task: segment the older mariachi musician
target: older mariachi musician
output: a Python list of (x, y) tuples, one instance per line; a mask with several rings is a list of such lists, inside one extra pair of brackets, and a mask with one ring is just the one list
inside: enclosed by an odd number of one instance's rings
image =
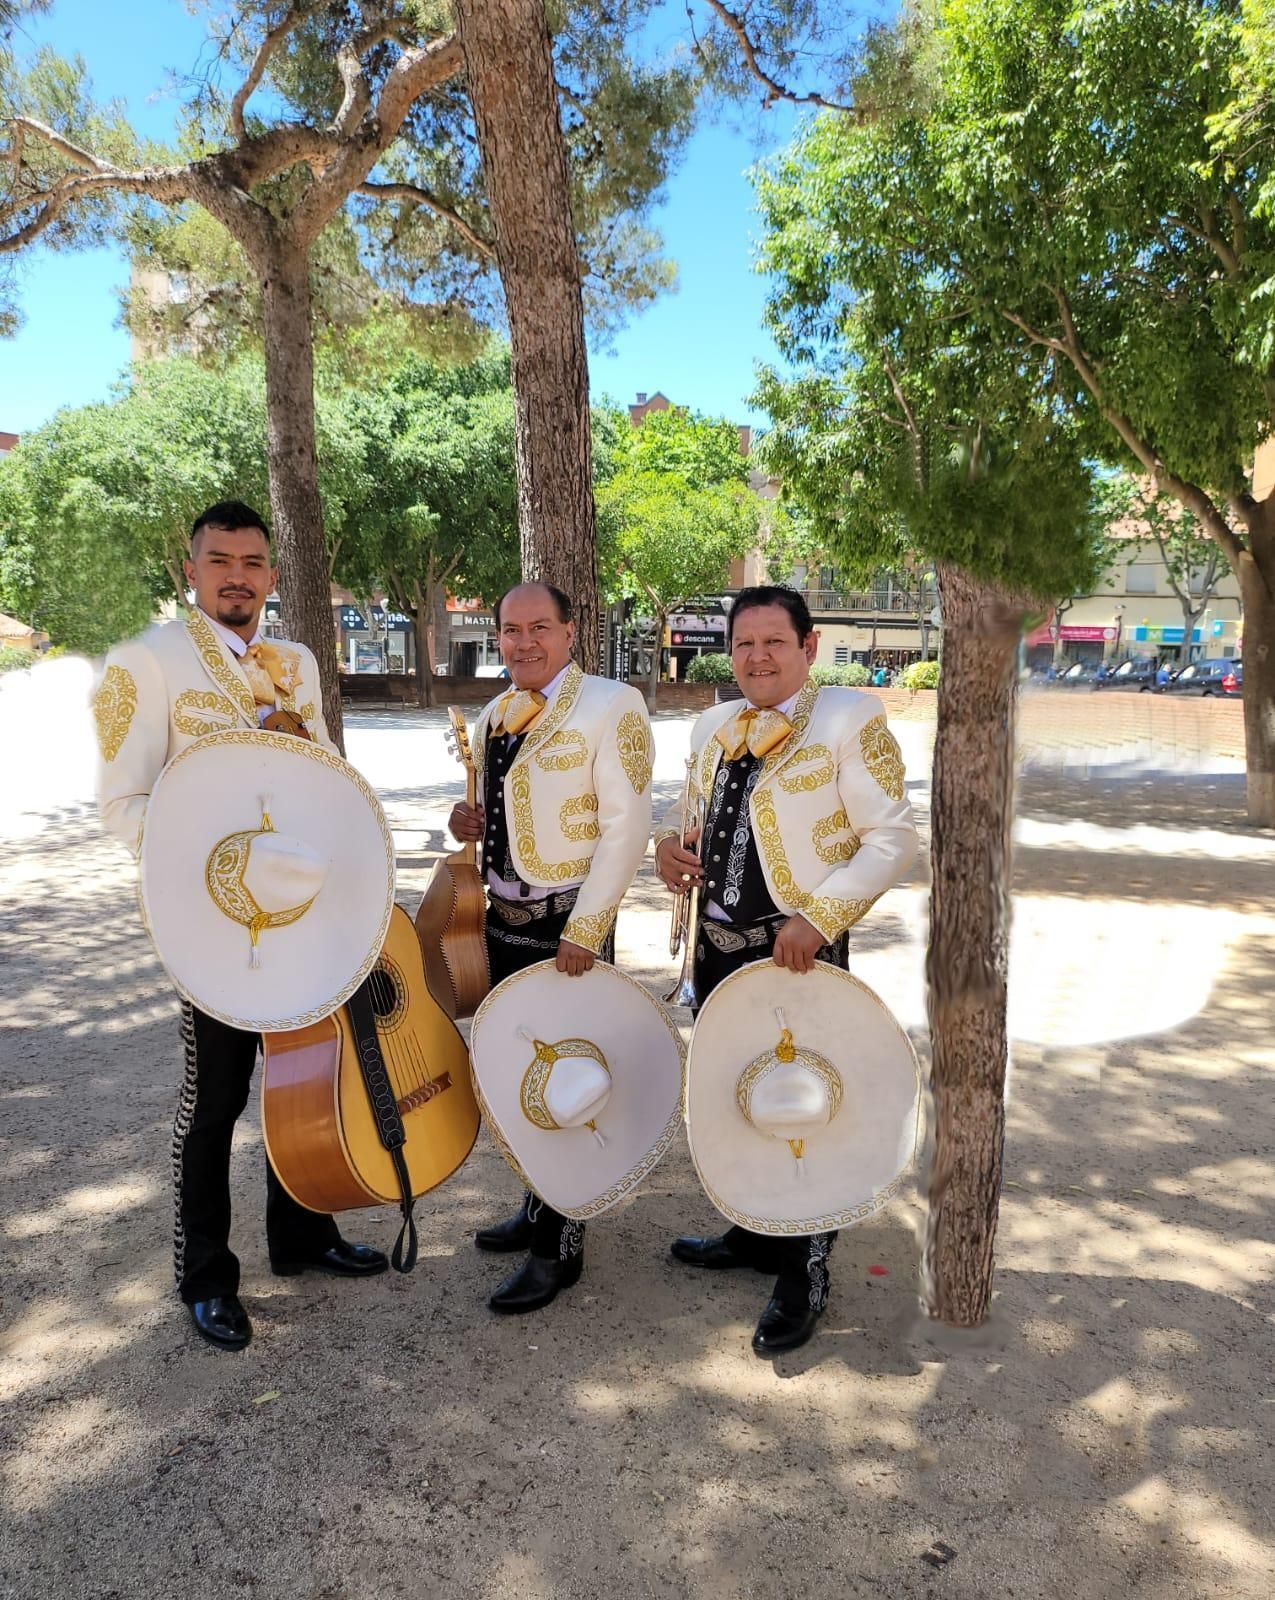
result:
[[(98, 793), (102, 825), (138, 856), (150, 793), (166, 762), (203, 735), (225, 729), (266, 727), (303, 735), (334, 751), (322, 717), (317, 664), (305, 646), (260, 638), (259, 617), (277, 578), (264, 521), (251, 507), (229, 500), (210, 507), (195, 521), (184, 571), (197, 603), (185, 621), (157, 625), (110, 651), (93, 702), (99, 748)], [(227, 1025), (182, 1001), (185, 1072), (174, 1129), (175, 1269), (178, 1291), (201, 1335), (221, 1348), (240, 1348), (249, 1342), (252, 1326), (238, 1298), (239, 1264), (230, 1247), (229, 1157), (234, 1124), (246, 1104), (260, 1036)], [(281, 1275), (312, 1269), (343, 1276), (365, 1276), (386, 1269), (382, 1252), (343, 1241), (332, 1218), (306, 1210), (289, 1196), (267, 1166), (267, 1232), (272, 1270)]]
[[(495, 610), (501, 654), (515, 686), (483, 709), (474, 732), (481, 806), (456, 805), (451, 814), (450, 829), (460, 841), (481, 840), (488, 893), (487, 939), (492, 985), (541, 960), (555, 959), (558, 970), (575, 976), (590, 970), (596, 957), (611, 960), (616, 913), (644, 855), (650, 828), (651, 730), (643, 701), (636, 689), (585, 673), (569, 661), (575, 632), (569, 597), (550, 585), (528, 582), (506, 593)], [(584, 1225), (562, 1215), (529, 1192), (515, 1216), (476, 1234), (478, 1248), (490, 1251), (530, 1250), (527, 1261), (490, 1298), (491, 1309), (509, 1314), (537, 1309), (578, 1280), (582, 1267)]]
[[(816, 960), (847, 966), (847, 931), (907, 871), (916, 853), (917, 837), (905, 793), (903, 763), (877, 697), (847, 688), (819, 688), (809, 676), (818, 640), (804, 598), (789, 588), (763, 586), (742, 590), (729, 614), (729, 642), (736, 679), (747, 700), (713, 707), (699, 718), (692, 732), (691, 790), (706, 803), (704, 832), (699, 853), (680, 844), (676, 806), (663, 820), (656, 836), (656, 872), (675, 893), (699, 883), (704, 904), (694, 958), (695, 989), (700, 1005), (729, 972), (766, 956), (797, 972), (808, 972)], [(806, 1342), (828, 1300), (828, 1257), (835, 1233), (780, 1240), (733, 1226), (722, 1237), (676, 1239), (672, 1255), (687, 1264), (710, 1268), (749, 1267), (777, 1273), (776, 1287), (754, 1334), (753, 1349), (764, 1357)]]

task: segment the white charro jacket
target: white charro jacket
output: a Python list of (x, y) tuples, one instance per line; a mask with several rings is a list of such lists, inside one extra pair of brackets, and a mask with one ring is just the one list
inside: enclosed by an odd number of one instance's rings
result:
[[(800, 913), (831, 941), (864, 916), (876, 900), (903, 877), (916, 855), (917, 835), (904, 787), (904, 769), (898, 744), (888, 729), (880, 699), (852, 688), (819, 687), (808, 678), (792, 710), (793, 732), (782, 746), (765, 759), (751, 797), (750, 817), (766, 884), (777, 907), (790, 914)], [(715, 734), (747, 704), (736, 700), (705, 710), (691, 731), (693, 794), (709, 801), (723, 752)], [(679, 832), (681, 798), (661, 821), (655, 843)]]
[[(92, 700), (98, 745), (98, 795), (102, 825), (136, 855), (140, 853), (142, 828), (150, 793), (163, 767), (176, 753), (206, 733), (239, 727), (256, 729), (259, 724), (253, 692), (237, 658), (198, 609), (185, 620), (154, 625), (139, 636), (110, 650)], [(323, 720), (317, 665), (311, 652), (301, 644), (270, 640), (287, 667), (287, 687), (279, 695), (279, 707), (297, 713), (315, 741), (335, 751)]]
[[(521, 880), (536, 887), (553, 888), (583, 880), (563, 938), (597, 953), (613, 927), (620, 903), (644, 856), (650, 831), (653, 743), (644, 701), (638, 691), (625, 684), (585, 674), (574, 664), (568, 668), (553, 699), (529, 731), (504, 781), (504, 800), (512, 858)], [(484, 792), (484, 765), (488, 728), (502, 694), (487, 705), (477, 720), (473, 739), (480, 800)]]

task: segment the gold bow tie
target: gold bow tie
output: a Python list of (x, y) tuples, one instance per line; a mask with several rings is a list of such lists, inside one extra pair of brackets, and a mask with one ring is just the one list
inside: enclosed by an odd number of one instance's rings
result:
[(258, 705), (275, 707), (279, 694), (288, 695), (293, 687), (291, 664), (287, 662), (275, 646), (265, 641), (249, 645), (240, 663)]
[(492, 721), (492, 731), (516, 736), (527, 730), (540, 715), (546, 704), (546, 697), (537, 691), (514, 690), (507, 693), (500, 701)]
[(724, 751), (727, 760), (736, 760), (747, 750), (758, 759), (764, 758), (782, 746), (793, 732), (793, 725), (783, 713), (776, 710), (748, 707), (740, 712), (719, 730), (715, 736)]

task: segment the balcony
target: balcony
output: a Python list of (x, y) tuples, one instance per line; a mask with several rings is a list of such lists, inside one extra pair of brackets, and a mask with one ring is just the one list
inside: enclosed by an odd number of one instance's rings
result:
[(934, 599), (928, 590), (923, 594), (891, 588), (881, 588), (862, 591), (823, 589), (807, 590), (805, 597), (812, 614), (816, 616), (829, 613), (876, 615), (898, 614), (916, 616), (923, 606), (927, 611), (933, 607)]

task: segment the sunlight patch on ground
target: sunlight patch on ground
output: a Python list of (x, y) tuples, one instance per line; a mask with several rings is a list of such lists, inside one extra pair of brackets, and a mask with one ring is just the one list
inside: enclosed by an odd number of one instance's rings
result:
[(160, 1186), (152, 1179), (132, 1175), (110, 1185), (88, 1186), (69, 1192), (57, 1205), (44, 1208), (38, 1212), (17, 1213), (6, 1221), (4, 1231), (11, 1238), (32, 1238), (57, 1232), (75, 1220), (112, 1214), (147, 1206), (161, 1194)]

